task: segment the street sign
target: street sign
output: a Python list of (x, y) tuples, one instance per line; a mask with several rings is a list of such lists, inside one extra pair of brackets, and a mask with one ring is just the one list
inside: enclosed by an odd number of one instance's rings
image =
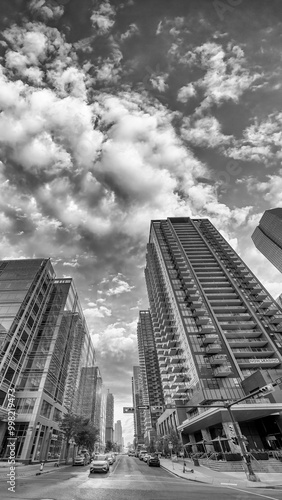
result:
[(152, 412), (156, 412), (161, 411), (162, 413), (163, 409), (163, 406), (151, 406), (151, 410)]
[(134, 413), (134, 407), (123, 407), (123, 413)]
[(169, 442), (168, 447), (171, 451), (173, 449), (173, 445), (170, 443)]
[(260, 391), (260, 393), (267, 394), (275, 391), (275, 387), (270, 383), (271, 384), (268, 384), (264, 386), (259, 389)]
[(138, 406), (139, 409), (144, 409), (149, 410), (150, 408), (150, 406), (148, 405), (144, 405), (142, 406)]

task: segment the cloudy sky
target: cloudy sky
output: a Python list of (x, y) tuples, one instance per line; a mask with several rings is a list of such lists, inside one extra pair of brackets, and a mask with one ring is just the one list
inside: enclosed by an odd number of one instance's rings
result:
[(282, 292), (281, 275), (253, 246), (251, 235), (264, 210), (282, 205), (282, 57), (281, 42), (282, 12), (280, 0), (76, 0), (1, 0), (0, 75), (0, 259), (51, 257), (58, 276), (70, 276), (74, 278), (97, 351), (97, 359), (105, 384), (116, 397), (115, 420), (122, 419), (126, 443), (133, 440), (132, 416), (122, 416), (122, 406), (132, 406), (131, 391), (132, 364), (137, 364), (136, 324), (139, 310), (148, 306), (144, 277), (145, 254), (151, 219), (175, 216), (208, 217), (222, 233), (275, 297)]

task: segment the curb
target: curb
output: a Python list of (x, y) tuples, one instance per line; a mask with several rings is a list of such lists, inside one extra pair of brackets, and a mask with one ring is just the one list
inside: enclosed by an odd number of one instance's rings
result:
[(204, 484), (213, 484), (211, 483), (199, 480), (186, 477), (181, 476), (162, 465), (160, 467), (169, 472), (173, 475), (177, 477), (185, 480), (194, 482)]

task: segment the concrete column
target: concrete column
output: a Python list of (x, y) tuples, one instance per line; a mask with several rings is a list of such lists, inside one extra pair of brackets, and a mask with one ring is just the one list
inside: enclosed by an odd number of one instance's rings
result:
[(195, 434), (189, 434), (189, 440), (192, 445), (192, 449), (193, 453), (197, 453), (198, 451), (195, 438), (194, 435)]
[[(201, 432), (202, 432), (203, 440), (207, 441), (211, 441), (212, 440), (210, 432), (208, 429), (202, 429)], [(214, 452), (214, 448), (213, 444), (204, 444), (204, 446), (207, 452)]]
[(224, 422), (222, 423), (227, 439), (228, 437), (228, 442), (232, 453), (241, 453), (241, 450), (239, 445), (234, 444), (231, 438), (235, 436), (237, 436), (236, 435), (232, 429), (234, 428), (233, 423), (231, 422)]

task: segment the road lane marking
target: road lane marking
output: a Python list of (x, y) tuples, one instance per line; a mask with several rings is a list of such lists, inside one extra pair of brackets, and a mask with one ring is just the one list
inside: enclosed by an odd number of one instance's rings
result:
[(266, 498), (272, 500), (280, 500), (276, 497), (272, 497), (256, 493), (249, 490), (244, 490), (237, 488), (231, 488), (231, 487), (229, 488), (237, 491), (242, 491), (242, 492), (250, 494), (264, 498)]

